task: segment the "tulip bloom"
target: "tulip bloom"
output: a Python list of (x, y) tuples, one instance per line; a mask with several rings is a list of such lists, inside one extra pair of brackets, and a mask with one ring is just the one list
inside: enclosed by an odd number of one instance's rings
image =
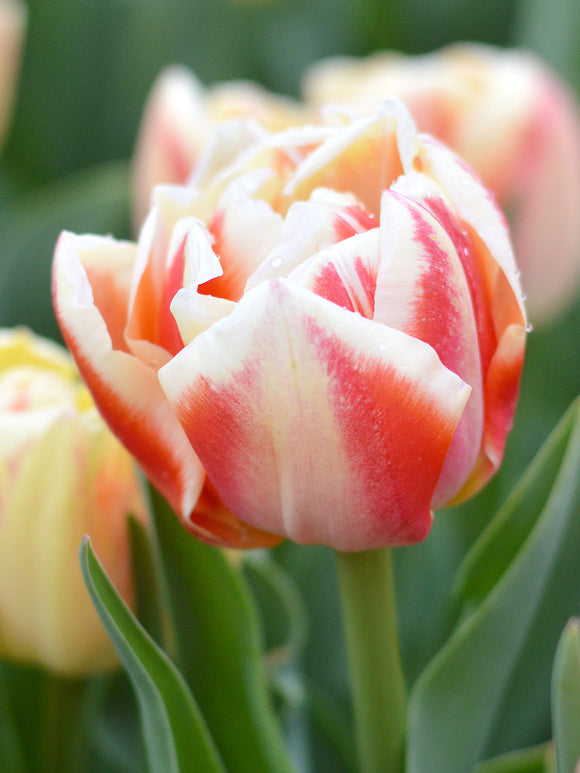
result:
[(105, 237), (62, 235), (56, 249), (53, 278), (55, 308), (64, 336), (104, 417), (192, 532), (209, 542), (246, 547), (268, 544), (281, 537), (352, 551), (418, 542), (429, 532), (434, 507), (472, 495), (498, 468), (514, 411), (524, 353), (526, 322), (520, 286), (504, 218), (477, 179), (451, 151), (417, 130), (401, 102), (386, 102), (374, 115), (353, 121), (339, 113), (329, 125), (298, 128), (274, 135), (243, 123), (234, 138), (230, 125), (206, 156), (190, 189), (159, 189), (137, 245)]
[(193, 171), (217, 123), (243, 117), (252, 118), (271, 130), (277, 130), (292, 125), (306, 122), (306, 112), (288, 98), (272, 95), (257, 84), (247, 81), (224, 82), (206, 89), (186, 67), (171, 66), (162, 71), (152, 89), (146, 104), (136, 145), (133, 167), (133, 186), (134, 218), (136, 226), (140, 226), (149, 210), (152, 190), (159, 183), (178, 184), (185, 183)]
[(364, 114), (370, 112), (387, 96), (397, 96), (405, 101), (421, 130), (432, 133), (458, 152), (493, 193), (511, 221), (515, 248), (532, 322), (540, 324), (553, 318), (574, 298), (580, 278), (580, 117), (574, 98), (541, 61), (525, 51), (504, 51), (486, 46), (461, 44), (428, 55), (410, 57), (384, 52), (363, 59), (337, 58), (320, 62), (308, 71), (303, 82), (307, 105), (319, 111), (328, 103), (347, 105)]
[(3, 142), (8, 128), (14, 99), (17, 76), (19, 71), (21, 51), (26, 22), (26, 10), (23, 4), (17, 0), (0, 0), (0, 146)]
[(23, 330), (0, 331), (0, 462), (1, 472), (0, 523), (0, 657), (37, 664), (64, 675), (76, 676), (98, 672), (117, 664), (117, 657), (92, 603), (82, 578), (78, 555), (81, 538), (87, 533), (115, 585), (128, 603), (133, 599), (126, 517), (131, 513), (142, 519), (146, 514), (135, 463), (102, 421), (66, 350)]

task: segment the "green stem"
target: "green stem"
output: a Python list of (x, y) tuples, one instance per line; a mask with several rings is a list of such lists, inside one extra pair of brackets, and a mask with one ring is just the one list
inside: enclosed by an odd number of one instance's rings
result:
[(396, 610), (390, 551), (384, 549), (357, 553), (336, 553), (337, 567), (351, 677), (355, 724), (361, 773), (399, 773), (403, 771), (406, 721), (406, 690), (398, 643)]
[(61, 677), (52, 673), (46, 673), (40, 744), (40, 763), (45, 773), (71, 773), (79, 768), (81, 705), (85, 684), (84, 680)]

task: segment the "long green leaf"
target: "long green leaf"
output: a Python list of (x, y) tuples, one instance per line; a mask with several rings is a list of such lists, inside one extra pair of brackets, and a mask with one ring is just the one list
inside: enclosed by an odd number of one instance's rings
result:
[(580, 760), (580, 619), (574, 618), (569, 621), (561, 637), (556, 654), (552, 683), (552, 706), (554, 737), (557, 759), (557, 766), (559, 773), (574, 773)]
[(103, 570), (86, 537), (82, 542), (80, 553), (82, 571), (92, 600), (133, 684), (139, 702), (144, 739), (151, 773), (223, 773), (224, 769), (220, 762), (202, 718), (182, 677), (169, 659), (148, 635), (122, 600)]
[(260, 631), (256, 609), (241, 575), (223, 551), (202, 543), (187, 532), (161, 497), (152, 490), (153, 508), (164, 570), (167, 580), (173, 615), (178, 662), (197, 699), (226, 766), (237, 773), (286, 773), (291, 767), (271, 705), (263, 661)]
[[(531, 634), (534, 644), (546, 650), (540, 631), (536, 631), (538, 610), (561, 604), (556, 574), (565, 569), (575, 575), (575, 583), (567, 579), (565, 604), (575, 606), (580, 590), (580, 564), (577, 559), (577, 546), (580, 542), (580, 520), (577, 516), (580, 509), (580, 403), (576, 400), (514, 493), (482, 536), (461, 572), (461, 589), (466, 605), (466, 614), (447, 642), (420, 677), (411, 694), (407, 773), (449, 773), (468, 773), (477, 761), (499, 752), (493, 744), (501, 709)], [(512, 547), (503, 551), (501, 560), (496, 560), (496, 550), (502, 550), (502, 534)], [(556, 480), (552, 484), (553, 460), (560, 459)], [(533, 705), (535, 713), (541, 713), (542, 705)], [(549, 475), (544, 475), (544, 466), (552, 471)], [(532, 507), (533, 518), (525, 510)]]

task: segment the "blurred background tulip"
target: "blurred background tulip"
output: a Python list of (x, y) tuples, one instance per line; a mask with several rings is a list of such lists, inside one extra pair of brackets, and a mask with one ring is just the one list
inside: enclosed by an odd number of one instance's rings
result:
[(147, 514), (134, 461), (109, 432), (95, 408), (66, 351), (22, 329), (0, 331), (0, 657), (45, 667), (61, 675), (78, 676), (100, 672), (117, 664), (117, 657), (91, 602), (80, 572), (78, 552), (82, 536), (89, 534), (120, 593), (130, 603), (133, 597), (127, 518), (130, 513), (143, 522)]
[(439, 138), (458, 152), (493, 192), (512, 224), (515, 249), (532, 322), (538, 324), (548, 321), (563, 311), (576, 295), (580, 278), (580, 148), (580, 113), (572, 94), (540, 60), (525, 51), (508, 51), (481, 46), (456, 45), (422, 57), (406, 57), (392, 53), (376, 53), (366, 59), (331, 59), (314, 65), (305, 75), (304, 92), (307, 104), (321, 112), (327, 103), (343, 104), (365, 114), (386, 96), (397, 95), (405, 101), (421, 129)]
[(151, 204), (151, 194), (155, 183), (182, 184), (190, 177), (211, 135), (211, 130), (217, 123), (239, 118), (252, 118), (271, 131), (306, 122), (307, 112), (295, 101), (269, 92), (257, 83), (249, 81), (233, 81), (220, 83), (209, 89), (204, 88), (193, 73), (183, 67), (171, 67), (160, 74), (148, 98), (139, 131), (133, 165), (133, 194), (135, 227), (141, 226)]
[(18, 0), (0, 0), (0, 145), (3, 144), (10, 122), (18, 77), (26, 22), (26, 7)]

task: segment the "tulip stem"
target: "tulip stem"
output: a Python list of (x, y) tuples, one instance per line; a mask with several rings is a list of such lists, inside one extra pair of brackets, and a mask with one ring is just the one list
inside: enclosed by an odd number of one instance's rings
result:
[(336, 559), (351, 677), (354, 714), (360, 773), (402, 773), (404, 764), (404, 749), (406, 722), (406, 690), (398, 642), (396, 609), (390, 549), (384, 549), (355, 553), (336, 553)]
[(43, 721), (41, 733), (40, 762), (43, 771), (47, 773), (67, 773), (80, 770), (79, 763), (80, 738), (79, 734), (81, 715), (80, 707), (84, 691), (84, 680), (68, 678), (47, 672), (45, 679), (43, 714)]

